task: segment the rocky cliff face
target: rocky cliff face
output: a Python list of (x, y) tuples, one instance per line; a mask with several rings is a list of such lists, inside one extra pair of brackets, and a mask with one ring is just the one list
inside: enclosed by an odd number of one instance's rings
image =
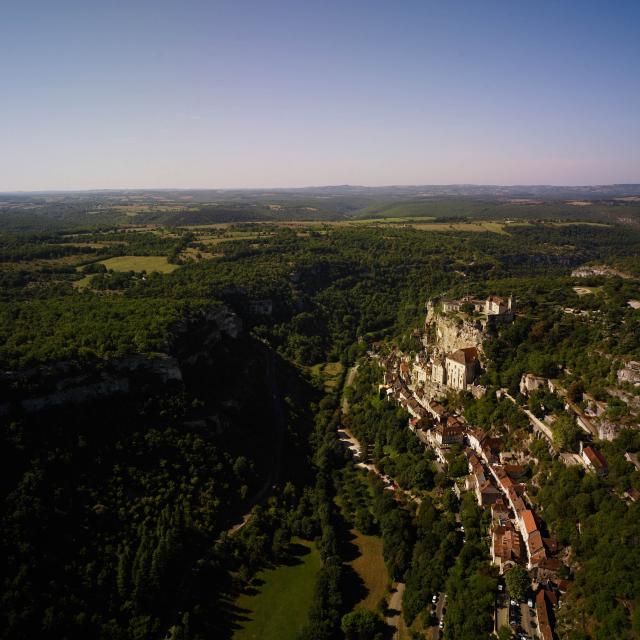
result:
[(436, 321), (435, 328), (438, 346), (446, 353), (452, 352), (462, 348), (475, 346), (481, 353), (484, 333), (481, 327), (466, 321), (459, 322), (455, 319), (444, 316), (440, 316)]
[(637, 386), (640, 384), (640, 362), (633, 361), (629, 361), (620, 368), (617, 373), (617, 378), (619, 382), (627, 382)]
[(171, 351), (178, 359), (182, 366), (192, 366), (203, 360), (211, 364), (213, 348), (225, 337), (235, 339), (239, 337), (242, 332), (242, 323), (239, 317), (227, 307), (222, 305), (212, 310), (208, 310), (200, 315), (181, 322), (174, 330), (174, 337), (171, 347)]
[(128, 395), (142, 396), (154, 390), (180, 388), (184, 382), (184, 371), (190, 369), (197, 363), (215, 364), (215, 347), (225, 338), (237, 339), (242, 331), (242, 323), (234, 313), (223, 305), (184, 321), (174, 328), (174, 338), (167, 353), (133, 355), (115, 360), (81, 364), (77, 362), (62, 362), (18, 372), (6, 372), (0, 375), (0, 416), (5, 416), (15, 412), (36, 413), (50, 409), (72, 406)]
[(433, 304), (428, 304), (425, 323), (428, 345), (436, 348), (443, 353), (449, 353), (461, 348), (470, 347), (476, 347), (481, 354), (483, 340), (486, 336), (486, 329), (479, 320), (466, 319), (463, 315), (454, 314), (450, 315), (438, 312)]

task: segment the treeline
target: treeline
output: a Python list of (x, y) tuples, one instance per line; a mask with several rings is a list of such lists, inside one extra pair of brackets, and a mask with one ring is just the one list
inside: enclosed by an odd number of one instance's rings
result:
[[(317, 513), (325, 507), (325, 494), (316, 496), (308, 486), (310, 405), (317, 397), (297, 371), (275, 357), (273, 367), (264, 367), (269, 348), (246, 337), (208, 343), (208, 353), (215, 367), (193, 361), (183, 367), (184, 384), (155, 384), (151, 378), (141, 381), (140, 394), (120, 395), (106, 402), (94, 402), (28, 415), (16, 413), (3, 422), (1, 456), (4, 472), (0, 548), (6, 561), (0, 612), (3, 638), (58, 638), (143, 639), (164, 637), (172, 627), (181, 638), (202, 639), (228, 633), (231, 617), (226, 600), (234, 591), (234, 573), (249, 575), (260, 565), (283, 558), (291, 535), (321, 536)], [(223, 531), (276, 481), (275, 497), (247, 528), (246, 540), (225, 541)], [(89, 366), (67, 373), (92, 378)], [(236, 366), (239, 361), (253, 373), (250, 380)], [(192, 352), (182, 343), (178, 350), (187, 361)], [(275, 376), (276, 398), (273, 397), (271, 375)], [(282, 465), (284, 455), (292, 462)], [(196, 397), (204, 388), (210, 392)]]
[[(425, 496), (418, 510), (416, 524), (417, 537), (406, 576), (406, 585), (403, 597), (403, 614), (407, 625), (411, 625), (417, 616), (431, 605), (433, 595), (437, 595), (444, 590), (446, 578), (450, 569), (453, 565), (462, 545), (462, 535), (458, 530), (455, 518), (458, 503), (454, 495), (446, 510), (439, 509), (430, 497)], [(423, 623), (427, 623), (434, 622), (429, 616)]]
[(449, 571), (445, 586), (448, 599), (445, 614), (444, 636), (446, 640), (487, 640), (492, 637), (494, 604), (497, 596), (497, 586), (496, 569), (490, 565), (487, 553), (486, 534), (488, 530), (488, 514), (478, 506), (473, 493), (465, 493), (460, 504), (461, 523), (464, 528), (465, 543)]
[[(237, 508), (242, 499), (242, 485), (255, 485), (250, 465), (243, 464), (201, 434), (172, 426), (144, 428), (139, 418), (133, 425), (124, 413), (111, 410), (109, 423), (101, 423), (93, 412), (84, 415), (98, 433), (84, 427), (69, 412), (60, 426), (49, 425), (49, 436), (35, 445), (26, 425), (12, 424), (5, 436), (5, 452), (14, 459), (6, 462), (5, 473), (18, 472), (17, 480), (5, 498), (1, 544), (7, 563), (1, 608), (3, 620), (3, 638), (133, 638), (142, 640), (162, 634), (191, 589), (194, 575), (213, 566), (206, 550), (224, 522), (224, 514)], [(32, 460), (17, 466), (27, 450)], [(121, 419), (122, 426), (116, 429), (112, 421)], [(107, 437), (106, 430), (118, 431)]]
[(135, 298), (115, 297), (107, 299), (93, 295), (78, 295), (67, 298), (59, 298), (31, 300), (27, 303), (6, 303), (0, 310), (0, 366), (8, 369), (72, 359), (86, 360), (115, 358), (134, 353), (166, 351), (173, 336), (173, 328), (180, 322), (209, 308), (215, 308), (215, 303), (176, 301), (166, 298)]

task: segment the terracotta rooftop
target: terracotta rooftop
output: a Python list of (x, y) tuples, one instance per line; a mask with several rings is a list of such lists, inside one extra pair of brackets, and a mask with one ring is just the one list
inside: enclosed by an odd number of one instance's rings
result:
[(536, 523), (533, 511), (526, 509), (521, 512), (521, 517), (523, 521), (526, 530), (529, 535), (538, 529), (537, 523)]
[(436, 402), (430, 402), (429, 405), (432, 411), (437, 414), (441, 416), (443, 416), (446, 412), (446, 411), (443, 406)]
[(640, 491), (634, 488), (630, 488), (626, 492), (628, 496), (633, 502), (637, 502), (640, 501)]
[(527, 468), (521, 465), (505, 464), (504, 469), (507, 474), (513, 478), (518, 478), (526, 474)]
[(457, 362), (464, 365), (473, 363), (478, 360), (478, 352), (476, 347), (469, 347), (465, 348), (459, 349), (446, 357)]
[(584, 447), (583, 453), (589, 461), (592, 466), (596, 468), (606, 468), (607, 466), (605, 459), (599, 451), (591, 446)]
[(543, 640), (553, 640), (553, 634), (551, 624), (551, 619), (548, 601), (544, 594), (548, 593), (543, 589), (541, 589), (536, 596), (536, 606), (539, 626), (539, 630)]
[(543, 544), (541, 535), (539, 531), (535, 531), (529, 535), (527, 542), (530, 558), (532, 563), (537, 563), (546, 558), (546, 551)]

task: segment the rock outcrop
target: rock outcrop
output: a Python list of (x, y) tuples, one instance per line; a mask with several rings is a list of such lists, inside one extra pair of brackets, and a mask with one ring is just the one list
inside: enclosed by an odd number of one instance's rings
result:
[(136, 354), (112, 360), (85, 362), (66, 361), (15, 372), (4, 372), (0, 374), (0, 392), (3, 400), (0, 404), (0, 417), (13, 413), (34, 413), (130, 395), (142, 396), (158, 390), (183, 386), (184, 372), (198, 363), (214, 364), (216, 346), (225, 338), (237, 339), (242, 331), (242, 324), (237, 315), (224, 306), (220, 305), (182, 321), (173, 328), (173, 337), (167, 353)]
[(485, 328), (480, 320), (472, 320), (456, 314), (451, 315), (442, 313), (438, 311), (431, 300), (427, 305), (427, 315), (425, 321), (425, 330), (426, 342), (425, 346), (434, 347), (442, 354), (451, 353), (459, 349), (470, 347), (475, 347), (482, 355), (482, 345), (485, 334)]

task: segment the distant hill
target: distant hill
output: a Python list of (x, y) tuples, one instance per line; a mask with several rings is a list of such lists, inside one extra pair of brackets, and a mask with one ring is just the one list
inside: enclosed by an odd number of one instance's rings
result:
[(311, 187), (295, 189), (197, 190), (113, 190), (64, 192), (0, 193), (0, 229), (7, 231), (41, 231), (65, 228), (96, 227), (129, 224), (189, 225), (237, 222), (304, 220), (330, 221), (369, 218), (429, 217), (439, 219), (508, 219), (577, 220), (640, 224), (640, 184), (573, 186), (524, 185), (520, 186), (472, 185), (429, 185), (374, 187), (344, 185)]

